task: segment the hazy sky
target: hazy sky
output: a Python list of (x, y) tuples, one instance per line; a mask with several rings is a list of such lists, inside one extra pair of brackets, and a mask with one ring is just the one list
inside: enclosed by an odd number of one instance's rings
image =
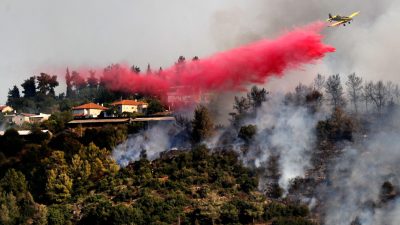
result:
[[(183, 0), (125, 0), (111, 1), (107, 0), (71, 1), (39, 0), (33, 1), (11, 0), (0, 0), (0, 103), (5, 103), (8, 90), (15, 84), (20, 85), (28, 76), (36, 75), (40, 72), (56, 73), (64, 77), (64, 70), (67, 66), (72, 69), (78, 67), (100, 67), (119, 62), (138, 65), (144, 69), (148, 62), (155, 68), (172, 64), (181, 55), (191, 57), (196, 55), (203, 57), (218, 51), (261, 38), (273, 37), (285, 30), (320, 19), (325, 19), (329, 12), (348, 14), (359, 9), (362, 13), (350, 27), (324, 31), (328, 42), (338, 48), (338, 52), (326, 59), (321, 65), (313, 66), (300, 73), (312, 77), (317, 72), (328, 73), (332, 71), (340, 73), (357, 72), (368, 79), (390, 73), (389, 78), (399, 81), (394, 73), (400, 70), (397, 60), (400, 56), (397, 38), (400, 33), (399, 4), (394, 0), (375, 1), (375, 0), (354, 1), (334, 0), (205, 0), (201, 1)], [(290, 79), (296, 82), (303, 79), (297, 75), (290, 75)]]

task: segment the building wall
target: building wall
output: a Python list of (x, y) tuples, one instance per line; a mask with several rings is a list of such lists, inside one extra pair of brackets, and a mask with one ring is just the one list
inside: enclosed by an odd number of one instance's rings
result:
[(13, 124), (14, 122), (15, 124), (20, 126), (24, 124), (23, 123), (27, 122), (27, 123), (31, 122), (29, 121), (29, 117), (21, 115), (17, 115), (11, 118)]
[(84, 115), (86, 117), (98, 117), (98, 115), (104, 110), (98, 109), (74, 109), (73, 112), (73, 114), (78, 115)]
[(138, 112), (138, 108), (137, 106), (129, 105), (120, 105), (119, 107), (119, 111), (120, 113), (127, 112), (131, 113)]
[(148, 105), (146, 103), (145, 105), (141, 105), (138, 107), (138, 111), (141, 113), (146, 113)]
[(119, 105), (118, 108), (119, 113), (130, 112), (128, 113), (133, 113), (137, 112), (141, 113), (145, 113), (146, 108), (147, 110), (147, 105)]
[(99, 109), (88, 109), (87, 112), (88, 113), (84, 115), (89, 115), (91, 117), (98, 117), (103, 110)]
[(78, 115), (86, 115), (87, 113), (85, 109), (74, 109), (73, 112), (73, 114)]
[(40, 123), (45, 121), (48, 120), (51, 115), (47, 114), (41, 114), (39, 118), (39, 116), (34, 116), (29, 118), (30, 122), (33, 123)]

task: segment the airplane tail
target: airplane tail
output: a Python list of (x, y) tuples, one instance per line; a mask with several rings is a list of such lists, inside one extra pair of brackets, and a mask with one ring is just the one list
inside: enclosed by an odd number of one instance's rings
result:
[(330, 12), (329, 14), (329, 18), (325, 21), (330, 22), (331, 22), (333, 18)]

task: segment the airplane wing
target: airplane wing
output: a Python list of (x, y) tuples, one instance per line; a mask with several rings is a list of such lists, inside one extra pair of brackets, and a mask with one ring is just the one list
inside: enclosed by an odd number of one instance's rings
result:
[(341, 21), (339, 22), (334, 23), (330, 25), (328, 26), (330, 27), (335, 27), (340, 25), (346, 23), (346, 21)]
[(356, 12), (350, 15), (349, 18), (352, 18), (358, 15), (360, 12), (358, 12), (360, 11)]

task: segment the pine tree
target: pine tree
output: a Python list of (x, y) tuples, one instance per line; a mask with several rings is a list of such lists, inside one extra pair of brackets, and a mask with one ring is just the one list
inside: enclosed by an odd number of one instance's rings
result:
[(7, 104), (15, 109), (20, 108), (20, 100), (19, 102), (20, 96), (20, 92), (17, 86), (15, 84), (11, 90), (10, 88), (8, 93), (7, 100)]
[(71, 77), (68, 67), (66, 70), (65, 80), (66, 82), (66, 97), (70, 98), (70, 96), (71, 98), (73, 94), (72, 85), (72, 75)]
[(194, 115), (194, 119), (192, 123), (193, 124), (192, 137), (192, 138), (195, 143), (199, 143), (205, 140), (211, 136), (213, 132), (213, 128), (214, 126), (208, 110), (205, 106), (199, 105), (196, 109)]
[(36, 78), (37, 77), (33, 76), (23, 82), (21, 85), (22, 86), (24, 90), (22, 92), (24, 93), (24, 97), (28, 98), (31, 97), (35, 97), (36, 95)]
[(343, 88), (341, 82), (341, 80), (339, 74), (335, 74), (337, 75), (333, 75), (329, 76), (325, 84), (325, 86), (326, 92), (330, 98), (331, 104), (334, 108), (339, 107), (341, 107), (345, 105), (345, 100), (343, 96)]

